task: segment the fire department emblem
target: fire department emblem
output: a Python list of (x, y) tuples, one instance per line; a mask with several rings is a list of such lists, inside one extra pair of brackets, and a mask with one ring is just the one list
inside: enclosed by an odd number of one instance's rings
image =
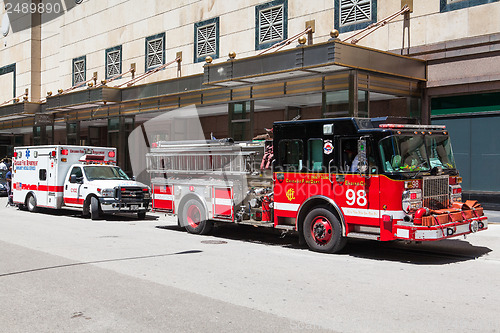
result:
[(294, 189), (292, 188), (290, 188), (286, 193), (286, 195), (289, 201), (291, 201), (295, 199), (294, 193), (295, 193)]
[(332, 153), (333, 151), (333, 145), (331, 140), (326, 140), (324, 146), (324, 153), (327, 154), (327, 155)]

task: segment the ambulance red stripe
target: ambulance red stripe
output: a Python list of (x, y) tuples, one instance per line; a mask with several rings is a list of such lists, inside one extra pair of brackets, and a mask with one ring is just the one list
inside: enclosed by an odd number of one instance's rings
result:
[(18, 190), (27, 190), (36, 191), (57, 192), (63, 192), (65, 187), (61, 186), (57, 186), (39, 185), (25, 184), (13, 183), (13, 189)]
[(64, 200), (65, 204), (82, 204), (84, 203), (84, 199), (82, 198), (66, 198), (65, 196)]

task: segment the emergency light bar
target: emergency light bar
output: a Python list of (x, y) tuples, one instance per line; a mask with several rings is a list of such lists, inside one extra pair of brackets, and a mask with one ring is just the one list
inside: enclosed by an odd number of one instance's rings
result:
[(380, 129), (381, 128), (387, 128), (394, 129), (392, 128), (399, 129), (425, 129), (442, 130), (446, 129), (446, 125), (422, 125), (402, 124), (379, 124)]
[(100, 163), (104, 162), (104, 156), (98, 155), (83, 155), (82, 158), (80, 158), (79, 162), (96, 162)]

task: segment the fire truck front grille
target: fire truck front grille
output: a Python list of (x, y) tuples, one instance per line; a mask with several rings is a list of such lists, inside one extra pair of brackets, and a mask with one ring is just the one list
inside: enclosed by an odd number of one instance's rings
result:
[(431, 209), (441, 209), (449, 207), (449, 177), (446, 175), (442, 176), (431, 176), (423, 178), (423, 201), (424, 207), (427, 207)]
[(144, 199), (144, 194), (141, 187), (123, 187), (119, 189), (118, 189), (120, 193), (122, 201), (139, 201)]

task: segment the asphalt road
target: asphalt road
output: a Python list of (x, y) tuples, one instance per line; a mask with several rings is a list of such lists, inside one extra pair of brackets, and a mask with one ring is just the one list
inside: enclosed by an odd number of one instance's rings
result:
[[(3, 197), (0, 201), (0, 332), (292, 332), (296, 331), (373, 332), (499, 332), (498, 313), (500, 302), (500, 224), (491, 224), (489, 230), (460, 239), (416, 245), (358, 240), (349, 242), (342, 254), (330, 255), (311, 252), (297, 244), (297, 238), (250, 227), (216, 228), (211, 236), (191, 235), (179, 229), (171, 217), (149, 215), (145, 222), (125, 217), (113, 217), (100, 221), (89, 221), (71, 212), (34, 214), (6, 206)], [(500, 213), (491, 211), (491, 221), (500, 222)]]

